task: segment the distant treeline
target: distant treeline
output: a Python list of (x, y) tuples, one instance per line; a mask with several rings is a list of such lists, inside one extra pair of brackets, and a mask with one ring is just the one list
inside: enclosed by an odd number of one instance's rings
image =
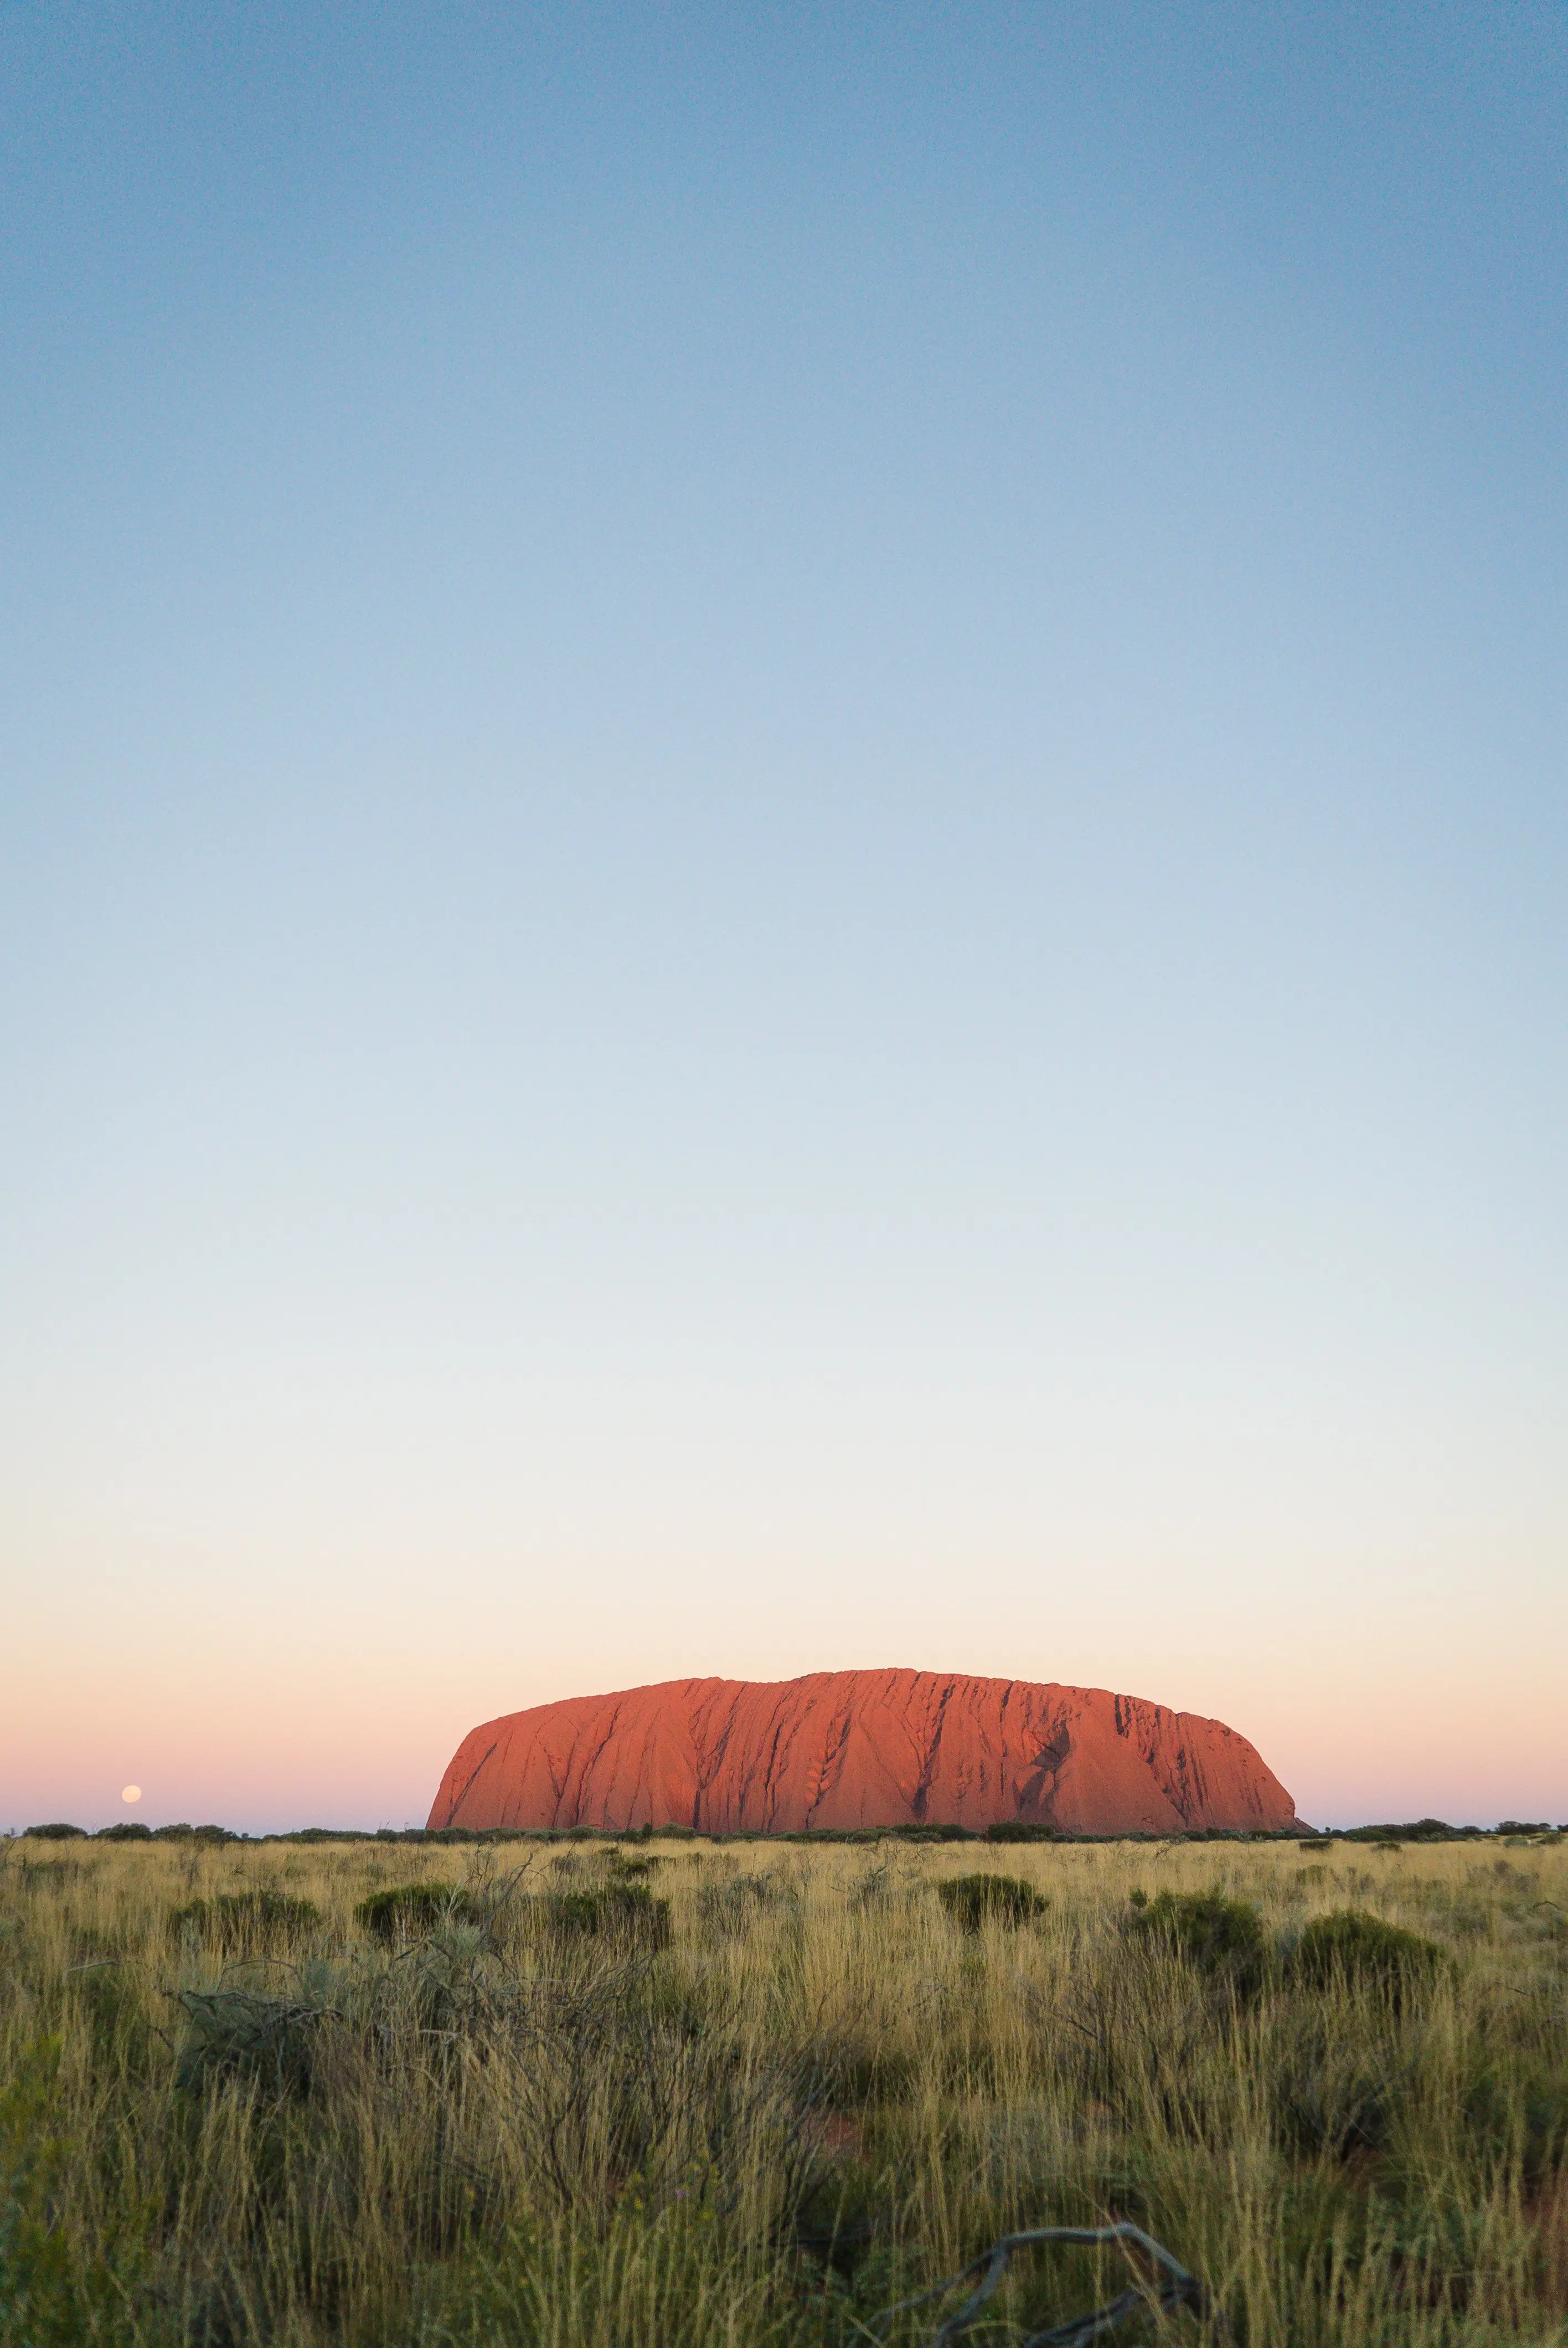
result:
[(583, 1826), (562, 1828), (381, 1828), (374, 1830), (317, 1827), (252, 1837), (218, 1826), (180, 1823), (152, 1828), (139, 1822), (120, 1822), (95, 1832), (61, 1821), (23, 1828), (23, 1838), (54, 1841), (88, 1839), (128, 1842), (367, 1843), (475, 1845), (549, 1842), (646, 1843), (657, 1839), (750, 1842), (767, 1840), (793, 1844), (870, 1844), (891, 1840), (908, 1843), (1296, 1842), (1304, 1849), (1326, 1849), (1338, 1841), (1382, 1846), (1568, 1833), (1568, 1825), (1504, 1820), (1494, 1828), (1452, 1826), (1437, 1818), (1330, 1829), (1303, 1835), (1299, 1828), (1278, 1830), (1206, 1829), (1112, 1835), (1072, 1834), (1041, 1823), (1005, 1820), (979, 1830), (950, 1824), (917, 1824), (850, 1829), (820, 1828), (771, 1835), (754, 1831), (701, 1835), (690, 1826), (641, 1827), (625, 1830)]

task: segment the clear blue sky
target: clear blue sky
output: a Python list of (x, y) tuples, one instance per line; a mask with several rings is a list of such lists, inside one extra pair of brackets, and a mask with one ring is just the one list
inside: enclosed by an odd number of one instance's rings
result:
[(477, 1718), (549, 1696), (673, 1675), (898, 1663), (1107, 1684), (1231, 1719), (1315, 1816), (1568, 1814), (1568, 12), (1560, 6), (74, 7), (5, 0), (0, 48), (0, 1820), (112, 1817), (130, 1778), (149, 1816), (421, 1818), (452, 1745)]

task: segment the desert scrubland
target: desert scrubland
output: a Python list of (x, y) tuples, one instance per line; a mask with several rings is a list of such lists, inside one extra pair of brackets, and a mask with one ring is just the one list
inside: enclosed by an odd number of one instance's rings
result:
[[(928, 2341), (962, 2293), (887, 2316), (886, 2308), (950, 2274), (1009, 2228), (1132, 2217), (1204, 2281), (1238, 2343), (1521, 2343), (1568, 2340), (1568, 1844), (1518, 1842), (1304, 1852), (1292, 1842), (1023, 1847), (709, 1845), (674, 1841), (625, 1848), (10, 1843), (0, 1861), (0, 2336), (7, 2348), (82, 2341), (209, 2343), (550, 2343), (550, 2348)], [(1046, 2250), (1019, 2258), (968, 2338), (1021, 2342), (1140, 2281), (1121, 2253)], [(943, 1903), (940, 1881), (979, 1871), (1024, 1880), (1042, 1904), (1030, 1915)], [(1342, 1947), (1312, 1922), (1349, 1910), (1419, 1934), (1430, 1952), (1353, 1927)], [(1170, 2339), (1219, 2337), (1214, 2323), (1185, 2312), (1162, 2319)], [(414, 1882), (438, 1887), (426, 1902), (364, 1902)], [(1212, 1891), (1245, 1910), (1180, 1905)]]

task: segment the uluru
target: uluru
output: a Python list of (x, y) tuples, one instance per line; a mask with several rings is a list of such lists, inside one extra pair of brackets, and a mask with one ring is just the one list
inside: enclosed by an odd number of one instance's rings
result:
[(699, 1677), (547, 1704), (489, 1721), (468, 1733), (447, 1767), (428, 1818), (429, 1828), (609, 1828), (679, 1825), (707, 1833), (775, 1833), (932, 1823), (979, 1828), (1014, 1819), (1083, 1834), (1285, 1829), (1296, 1825), (1294, 1802), (1249, 1741), (1223, 1723), (1105, 1690), (897, 1669), (820, 1673), (773, 1684)]

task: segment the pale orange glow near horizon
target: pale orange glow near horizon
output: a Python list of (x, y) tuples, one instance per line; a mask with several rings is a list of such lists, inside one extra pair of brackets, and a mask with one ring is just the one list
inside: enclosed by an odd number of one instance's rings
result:
[[(1491, 1504), (1487, 1457), (1386, 1447), (1371, 1484), (1353, 1426), (1145, 1413), (1115, 1449), (1103, 1439), (1109, 1414), (1060, 1394), (953, 1396), (890, 1380), (875, 1409), (801, 1379), (742, 1394), (605, 1386), (447, 1398), (420, 1437), (417, 1404), (361, 1386), (352, 1443), (328, 1450), (258, 1415), (143, 1414), (116, 1435), (126, 1462), (83, 1503), (46, 1458), (17, 1461), (8, 1504), (34, 1499), (27, 1529), (36, 1563), (10, 1601), (0, 1668), (0, 1827), (58, 1816), (107, 1824), (128, 1780), (142, 1786), (139, 1818), (245, 1826), (421, 1824), (454, 1747), (477, 1721), (554, 1698), (699, 1674), (777, 1679), (813, 1670), (897, 1664), (1107, 1687), (1223, 1720), (1247, 1736), (1315, 1823), (1434, 1814), (1464, 1823), (1568, 1813), (1568, 1727), (1560, 1697), (1564, 1599), (1527, 1478), (1516, 1477), (1507, 1517)], [(1537, 1592), (1532, 1637), (1468, 1562), (1488, 1537), (1488, 1509)], [(1313, 1487), (1311, 1446), (1334, 1478)]]
[(315, 1824), (363, 1827), (421, 1825), (451, 1751), (478, 1721), (558, 1697), (686, 1676), (784, 1678), (809, 1670), (894, 1664), (1106, 1686), (1225, 1721), (1249, 1738), (1315, 1824), (1438, 1815), (1463, 1824), (1568, 1814), (1568, 1735), (1549, 1657), (1524, 1663), (1479, 1621), (1462, 1669), (1440, 1652), (1407, 1652), (1398, 1675), (1367, 1625), (1304, 1624), (1260, 1654), (1255, 1624), (1225, 1641), (1215, 1618), (1128, 1614), (1099, 1625), (1081, 1600), (1056, 1608), (1057, 1624), (1007, 1637), (968, 1623), (955, 1636), (943, 1587), (907, 1591), (901, 1632), (876, 1632), (847, 1596), (847, 1576), (794, 1580), (796, 1601), (815, 1587), (820, 1610), (837, 1609), (843, 1627), (832, 1639), (800, 1620), (767, 1629), (734, 1591), (721, 1609), (711, 1580), (648, 1613), (626, 1592), (618, 1622), (608, 1606), (583, 1622), (562, 1591), (488, 1606), (483, 1629), (453, 1615), (422, 1623), (402, 1608), (360, 1628), (319, 1617), (302, 1652), (276, 1630), (214, 1643), (139, 1612), (107, 1656), (73, 1635), (34, 1633), (26, 1674), (0, 1673), (0, 1779), (10, 1828), (57, 1817), (95, 1828), (125, 1814), (120, 1791), (132, 1758), (141, 1793), (136, 1814), (154, 1825), (183, 1819), (258, 1831)]
[[(1398, 1815), (1568, 1817), (1568, 1715), (1560, 1699), (1568, 1597), (1552, 1569), (1551, 1500), (1516, 1447), (1506, 1510), (1496, 1505), (1498, 1437), (1447, 1447), (1385, 1439), (1371, 1464), (1354, 1392), (1342, 1413), (1129, 1406), (1119, 1443), (1110, 1397), (997, 1387), (956, 1395), (887, 1370), (876, 1403), (776, 1374), (739, 1389), (585, 1381), (551, 1391), (392, 1392), (363, 1378), (350, 1406), (312, 1402), (333, 1444), (264, 1391), (253, 1409), (145, 1406), (97, 1438), (96, 1485), (41, 1450), (15, 1458), (6, 1490), (32, 1561), (9, 1601), (0, 1669), (0, 1827), (61, 1816), (108, 1823), (128, 1780), (142, 1786), (139, 1818), (246, 1826), (421, 1824), (451, 1751), (477, 1721), (552, 1698), (702, 1674), (774, 1680), (814, 1670), (898, 1664), (1111, 1688), (1225, 1721), (1249, 1738), (1314, 1822), (1348, 1824)], [(1507, 1540), (1512, 1589), (1533, 1592), (1528, 1626), (1470, 1559)]]

